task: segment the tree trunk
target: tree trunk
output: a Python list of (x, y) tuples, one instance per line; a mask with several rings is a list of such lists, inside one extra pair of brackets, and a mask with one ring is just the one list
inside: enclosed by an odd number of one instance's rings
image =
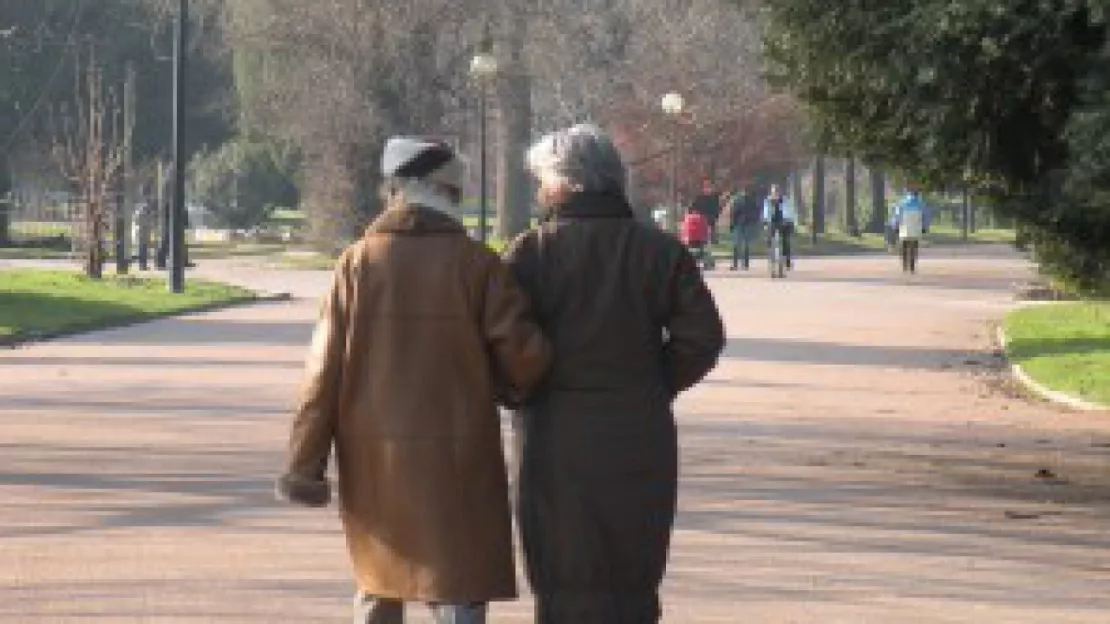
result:
[(816, 244), (819, 235), (825, 233), (826, 198), (825, 193), (825, 163), (824, 156), (819, 154), (815, 157), (813, 177), (813, 198), (811, 228), (811, 239)]
[(871, 167), (869, 171), (872, 209), (867, 230), (870, 233), (885, 234), (888, 217), (886, 194), (886, 181), (884, 172), (876, 167)]
[(9, 164), (6, 156), (0, 155), (0, 247), (6, 246), (11, 244), (11, 235), (10, 231), (11, 215), (14, 210), (14, 198), (9, 197), (12, 185)]
[(98, 280), (103, 277), (104, 251), (104, 227), (101, 208), (98, 200), (90, 197), (86, 197), (85, 211), (87, 236), (85, 254), (84, 270), (87, 277)]
[(795, 212), (800, 224), (804, 224), (806, 220), (806, 208), (802, 182), (803, 174), (803, 170), (798, 170), (793, 173), (789, 182), (792, 186), (791, 193), (795, 201)]
[(961, 217), (961, 239), (966, 242), (969, 240), (970, 224), (970, 216), (971, 212), (970, 207), (970, 197), (968, 189), (964, 188), (961, 195), (962, 200), (961, 205), (962, 212)]
[(531, 87), (529, 77), (515, 70), (501, 79), (497, 88), (498, 114), (496, 118), (496, 201), (498, 237), (504, 241), (510, 241), (529, 227), (531, 212), (531, 192), (523, 156), (528, 146), (531, 127)]
[(858, 217), (855, 159), (852, 157), (848, 157), (845, 162), (845, 211), (846, 229), (849, 235), (856, 237), (860, 236)]
[(502, 241), (510, 241), (530, 226), (531, 204), (530, 180), (525, 169), (524, 156), (531, 138), (532, 107), (531, 102), (531, 82), (525, 57), (529, 16), (527, 10), (519, 6), (513, 8), (502, 25), (502, 52), (498, 55), (505, 64), (495, 84), (494, 95), (497, 99), (496, 135), (497, 151), (495, 158), (496, 178), (495, 196), (497, 215), (497, 234)]

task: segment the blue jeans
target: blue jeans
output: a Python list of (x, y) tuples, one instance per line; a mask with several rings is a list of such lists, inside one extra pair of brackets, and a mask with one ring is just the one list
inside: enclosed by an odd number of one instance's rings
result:
[[(355, 609), (354, 624), (403, 624), (405, 603), (395, 599), (385, 599), (366, 594), (359, 594), (355, 600)], [(436, 603), (427, 605), (432, 612), (436, 624), (486, 624), (487, 605), (483, 603), (461, 604), (462, 605)]]
[(732, 268), (735, 269), (742, 260), (743, 269), (748, 269), (750, 265), (751, 248), (752, 242), (759, 227), (752, 224), (741, 225), (739, 224), (733, 227), (732, 233), (733, 245)]

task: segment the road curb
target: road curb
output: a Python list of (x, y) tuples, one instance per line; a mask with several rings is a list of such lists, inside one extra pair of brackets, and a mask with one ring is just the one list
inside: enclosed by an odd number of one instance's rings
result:
[(1099, 404), (1053, 390), (1038, 382), (1026, 373), (1019, 364), (1011, 361), (1006, 353), (1007, 337), (1001, 325), (996, 328), (996, 339), (1010, 368), (1011, 375), (1023, 386), (1029, 391), (1039, 397), (1052, 403), (1081, 411), (1093, 412), (1100, 411), (1110, 411), (1110, 406)]

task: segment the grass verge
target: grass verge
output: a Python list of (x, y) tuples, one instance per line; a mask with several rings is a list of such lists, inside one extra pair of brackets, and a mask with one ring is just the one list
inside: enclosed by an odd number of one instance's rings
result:
[(1011, 361), (1021, 366), (1025, 373), (1048, 388), (1103, 405), (1110, 405), (1110, 302), (1084, 302), (1078, 303), (1040, 305), (1018, 309), (1008, 315), (1004, 324), (1007, 340), (1007, 354)]
[(193, 279), (187, 281), (185, 294), (171, 294), (162, 280), (125, 276), (91, 280), (76, 272), (31, 270), (0, 270), (0, 345), (11, 345), (32, 340), (49, 338), (84, 331), (124, 325), (140, 321), (255, 299), (255, 294), (239, 287)]

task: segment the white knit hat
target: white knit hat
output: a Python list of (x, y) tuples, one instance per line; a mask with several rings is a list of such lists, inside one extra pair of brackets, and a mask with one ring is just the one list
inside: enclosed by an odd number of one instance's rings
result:
[(381, 166), (382, 175), (387, 178), (417, 179), (444, 185), (459, 189), (463, 187), (464, 166), (452, 148), (447, 144), (414, 137), (397, 136), (389, 139), (384, 148)]

